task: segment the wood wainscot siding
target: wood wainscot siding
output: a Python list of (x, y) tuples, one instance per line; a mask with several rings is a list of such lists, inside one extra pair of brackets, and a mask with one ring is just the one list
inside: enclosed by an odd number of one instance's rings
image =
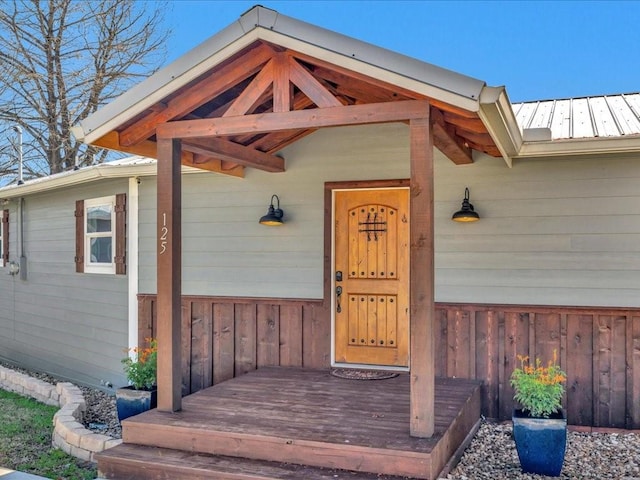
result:
[[(329, 311), (324, 308), (322, 300), (303, 300), (182, 296), (182, 382), (183, 396), (264, 366), (290, 366), (314, 368), (330, 367), (330, 341), (331, 335)], [(156, 337), (156, 295), (138, 295), (139, 315), (139, 338), (142, 343), (146, 337)]]
[[(513, 390), (509, 383), (509, 376), (517, 364), (517, 354), (550, 359), (556, 350), (562, 367), (568, 373), (567, 392), (564, 404), (570, 425), (640, 429), (640, 309), (462, 304), (436, 303), (436, 376), (466, 378), (483, 380), (482, 411), (487, 418), (506, 420), (511, 418)], [(299, 366), (313, 368), (329, 368), (330, 362), (331, 329), (329, 312), (320, 300), (300, 300), (183, 296), (182, 305), (183, 337), (183, 391), (185, 395), (263, 366)], [(139, 339), (155, 335), (155, 295), (139, 295)]]
[(564, 402), (569, 424), (601, 427), (640, 428), (640, 309), (601, 308), (579, 307), (448, 304), (438, 303), (436, 309), (437, 353), (436, 376), (483, 379), (484, 383), (482, 392), (483, 414), (489, 418), (510, 419), (513, 407), (513, 390), (509, 383), (510, 374), (517, 365), (517, 354), (539, 357), (545, 362), (553, 357), (554, 349), (567, 376), (567, 392)]

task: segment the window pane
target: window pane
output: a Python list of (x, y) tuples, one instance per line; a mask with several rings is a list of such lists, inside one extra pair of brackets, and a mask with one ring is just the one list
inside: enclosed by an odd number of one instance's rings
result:
[(90, 263), (112, 263), (112, 237), (102, 237), (100, 238), (94, 238), (90, 239)]
[(89, 207), (87, 210), (87, 233), (104, 232), (111, 232), (111, 205), (101, 205), (103, 206)]

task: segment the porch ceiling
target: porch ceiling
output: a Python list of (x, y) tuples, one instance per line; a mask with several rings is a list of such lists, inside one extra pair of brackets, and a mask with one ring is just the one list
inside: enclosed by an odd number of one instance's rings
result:
[(261, 131), (255, 126), (263, 113), (280, 113), (318, 109), (415, 100), (428, 100), (431, 106), (430, 115), (435, 146), (456, 164), (472, 163), (472, 149), (500, 158), (500, 152), (478, 114), (407, 89), (287, 48), (259, 39), (124, 122), (91, 143), (107, 148), (157, 158), (156, 130), (159, 125), (168, 123), (186, 133), (199, 122), (191, 121), (222, 119), (227, 122), (233, 117), (243, 126), (237, 131), (250, 131), (254, 133), (228, 134), (217, 132), (212, 126), (205, 135), (182, 135), (182, 164), (241, 177), (246, 166), (273, 172), (285, 170), (284, 160), (275, 154), (286, 146), (313, 132), (316, 128), (286, 128), (286, 124), (276, 131)]

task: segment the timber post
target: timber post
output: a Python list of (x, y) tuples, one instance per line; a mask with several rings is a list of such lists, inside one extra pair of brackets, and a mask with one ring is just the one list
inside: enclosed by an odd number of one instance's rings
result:
[(182, 390), (181, 361), (181, 149), (180, 140), (158, 137), (157, 144), (158, 161), (157, 182), (157, 307), (158, 327), (157, 331), (158, 351), (158, 410), (168, 412), (181, 410)]
[(434, 290), (434, 198), (433, 139), (428, 107), (424, 118), (410, 120), (410, 270), (410, 348), (411, 354), (410, 377), (410, 435), (417, 437), (430, 437), (434, 434), (435, 383), (434, 321), (435, 317)]

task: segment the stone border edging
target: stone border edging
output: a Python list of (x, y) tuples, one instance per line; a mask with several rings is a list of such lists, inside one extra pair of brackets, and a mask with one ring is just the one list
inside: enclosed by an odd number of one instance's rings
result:
[(0, 366), (0, 388), (26, 396), (48, 405), (62, 407), (53, 417), (54, 429), (52, 436), (52, 445), (77, 458), (87, 461), (95, 462), (94, 458), (95, 454), (122, 443), (122, 440), (105, 435), (95, 433), (85, 428), (82, 422), (87, 407), (81, 389), (69, 382), (60, 382), (54, 385), (22, 373)]

